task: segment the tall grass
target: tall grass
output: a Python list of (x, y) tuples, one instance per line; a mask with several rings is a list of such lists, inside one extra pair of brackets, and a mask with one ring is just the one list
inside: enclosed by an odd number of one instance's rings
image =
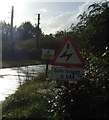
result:
[(49, 105), (49, 101), (52, 100), (55, 94), (54, 92), (50, 91), (50, 89), (54, 88), (56, 84), (55, 82), (47, 81), (46, 81), (44, 77), (44, 73), (39, 73), (39, 74), (36, 78), (32, 80), (27, 83), (25, 83), (20, 87), (18, 89), (15, 93), (15, 94), (10, 95), (3, 103), (3, 120), (7, 119), (8, 118), (12, 119), (21, 118), (35, 118), (48, 119), (49, 117), (48, 113)]

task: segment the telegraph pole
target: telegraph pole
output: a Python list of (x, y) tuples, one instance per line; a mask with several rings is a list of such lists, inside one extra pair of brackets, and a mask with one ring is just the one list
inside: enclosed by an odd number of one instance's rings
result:
[(11, 22), (10, 35), (10, 39), (12, 43), (12, 47), (14, 47), (14, 46), (13, 33), (13, 22), (14, 10), (14, 6), (12, 6), (11, 13)]
[(37, 29), (36, 42), (36, 47), (38, 50), (39, 46), (39, 37), (40, 33), (39, 29), (40, 21), (40, 14), (38, 14), (38, 22)]

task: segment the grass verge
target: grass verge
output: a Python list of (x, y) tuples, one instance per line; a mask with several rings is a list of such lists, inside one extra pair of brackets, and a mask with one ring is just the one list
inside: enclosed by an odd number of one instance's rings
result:
[(35, 78), (35, 79), (28, 82), (29, 83), (24, 83), (15, 93), (15, 94), (10, 95), (3, 103), (3, 120), (9, 119), (13, 120), (17, 118), (17, 119), (26, 118), (48, 119), (49, 117), (48, 111), (49, 107), (49, 101), (54, 97), (56, 93), (55, 93), (49, 90), (53, 88), (54, 88), (56, 84), (55, 82), (47, 81), (42, 80), (43, 77), (38, 77), (40, 76), (44, 76), (40, 74), (40, 75)]

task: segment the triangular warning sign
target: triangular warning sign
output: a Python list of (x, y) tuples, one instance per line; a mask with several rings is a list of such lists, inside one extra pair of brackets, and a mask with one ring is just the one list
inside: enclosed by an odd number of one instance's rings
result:
[(68, 66), (68, 67), (72, 66), (77, 67), (84, 67), (84, 63), (82, 58), (80, 54), (73, 41), (70, 37), (67, 37), (64, 42), (60, 49), (57, 53), (55, 57), (54, 58), (54, 59), (51, 64), (53, 65), (62, 66)]

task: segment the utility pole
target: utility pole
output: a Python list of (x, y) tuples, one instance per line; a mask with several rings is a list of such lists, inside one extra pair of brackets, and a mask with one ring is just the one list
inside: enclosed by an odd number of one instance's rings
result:
[(13, 22), (14, 10), (14, 6), (12, 6), (11, 13), (11, 22), (10, 35), (10, 39), (12, 43), (12, 47), (14, 47), (14, 46), (13, 33)]
[(36, 47), (38, 50), (39, 46), (39, 39), (40, 33), (39, 29), (40, 19), (40, 14), (38, 14), (38, 22), (37, 29), (36, 42)]

